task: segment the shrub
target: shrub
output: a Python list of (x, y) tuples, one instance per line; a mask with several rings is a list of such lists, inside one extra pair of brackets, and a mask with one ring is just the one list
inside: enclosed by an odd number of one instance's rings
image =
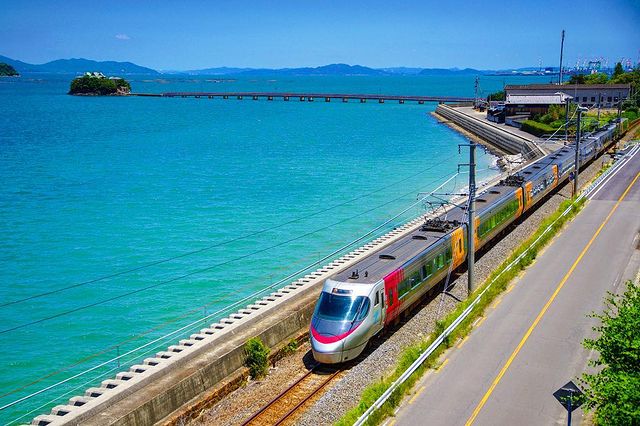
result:
[(537, 122), (532, 120), (527, 120), (522, 123), (521, 130), (532, 134), (536, 136), (541, 136), (547, 134), (551, 134), (557, 130), (557, 128), (552, 127), (546, 124)]
[(625, 293), (620, 295), (609, 294), (605, 300), (605, 311), (601, 314), (592, 314), (591, 316), (599, 319), (601, 324), (593, 329), (599, 334), (595, 339), (586, 339), (582, 344), (588, 349), (597, 351), (600, 355), (589, 364), (599, 369), (596, 374), (583, 374), (582, 382), (585, 386), (586, 406), (590, 409), (595, 409), (597, 424), (604, 425), (640, 424), (640, 333), (640, 286), (628, 281)]
[(247, 341), (244, 348), (247, 356), (244, 364), (249, 368), (250, 376), (255, 379), (265, 377), (269, 369), (268, 361), (268, 357), (270, 350), (262, 341), (261, 339), (255, 337)]
[(291, 339), (284, 347), (282, 350), (285, 355), (288, 355), (293, 353), (296, 352), (299, 346), (297, 340), (293, 339)]

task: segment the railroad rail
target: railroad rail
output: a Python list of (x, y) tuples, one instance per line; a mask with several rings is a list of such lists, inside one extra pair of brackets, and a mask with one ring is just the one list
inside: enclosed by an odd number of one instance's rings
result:
[(241, 426), (258, 425), (281, 425), (288, 421), (295, 414), (299, 412), (304, 405), (326, 387), (329, 383), (333, 381), (342, 370), (332, 368), (327, 370), (327, 366), (317, 366), (310, 370), (303, 376), (297, 380), (244, 422)]
[(450, 96), (426, 96), (404, 95), (364, 94), (324, 93), (269, 92), (167, 92), (159, 94), (141, 93), (131, 93), (130, 96), (177, 98), (190, 98), (227, 99), (234, 98), (240, 100), (245, 99), (250, 99), (254, 100), (265, 99), (269, 101), (276, 99), (281, 99), (285, 101), (296, 99), (303, 101), (312, 102), (318, 100), (329, 102), (332, 100), (340, 100), (343, 102), (347, 102), (351, 100), (357, 100), (362, 103), (372, 100), (381, 103), (388, 101), (396, 101), (401, 104), (408, 102), (416, 102), (423, 105), (426, 102), (449, 103), (462, 103), (473, 102), (475, 98)]

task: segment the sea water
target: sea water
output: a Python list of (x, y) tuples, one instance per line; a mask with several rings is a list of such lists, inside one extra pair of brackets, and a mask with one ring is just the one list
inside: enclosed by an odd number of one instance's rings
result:
[[(0, 407), (28, 398), (0, 411), (0, 423), (29, 422), (32, 417), (106, 379), (231, 312), (228, 306), (271, 285), (276, 288), (292, 281), (291, 277), (342, 247), (367, 234), (361, 244), (438, 204), (436, 197), (412, 207), (419, 194), (432, 191), (468, 160), (468, 150), (457, 148), (467, 140), (430, 116), (436, 104), (357, 102), (316, 102), (216, 99), (117, 97), (75, 97), (66, 95), (72, 75), (33, 75), (0, 80), (0, 205), (0, 346)], [(269, 91), (474, 96), (474, 76), (320, 77), (234, 77), (150, 76), (130, 78), (134, 92), (157, 93), (172, 91)], [(515, 77), (481, 77), (479, 94), (484, 96), (508, 83), (525, 83), (542, 79)], [(480, 149), (478, 156), (479, 179), (495, 176), (494, 158)], [(464, 186), (468, 176), (460, 174), (439, 192), (452, 192)], [(395, 216), (399, 216), (371, 234), (367, 233)]]

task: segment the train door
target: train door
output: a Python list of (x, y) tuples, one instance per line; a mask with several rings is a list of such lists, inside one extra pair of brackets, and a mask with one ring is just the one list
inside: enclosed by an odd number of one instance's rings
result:
[(385, 296), (384, 281), (376, 285), (376, 286), (372, 295), (372, 322), (373, 334), (375, 334), (383, 328), (385, 315)]
[(524, 187), (525, 189), (525, 208), (527, 209), (531, 206), (532, 202), (532, 182), (530, 181), (526, 183)]
[(457, 267), (465, 261), (466, 256), (465, 252), (464, 235), (463, 227), (459, 227), (452, 232), (451, 237), (451, 245), (453, 256), (453, 268)]

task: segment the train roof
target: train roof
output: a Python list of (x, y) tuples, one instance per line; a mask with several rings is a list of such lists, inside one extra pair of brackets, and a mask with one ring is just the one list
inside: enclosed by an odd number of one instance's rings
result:
[[(433, 226), (422, 226), (385, 247), (378, 250), (343, 271), (338, 273), (331, 278), (336, 281), (365, 284), (376, 283), (393, 271), (401, 267), (411, 259), (431, 248), (443, 239), (448, 238), (452, 231), (461, 225), (466, 218), (466, 206), (455, 206), (447, 212), (436, 217), (441, 221), (448, 223), (450, 227), (442, 231), (436, 231)], [(476, 209), (479, 214), (488, 209), (499, 199), (512, 196), (515, 190), (514, 186), (500, 185), (494, 185), (484, 190), (477, 195), (476, 202)], [(357, 270), (357, 275), (352, 274)]]
[[(406, 264), (409, 260), (431, 248), (444, 239), (446, 239), (457, 226), (440, 232), (422, 227), (404, 236), (396, 241), (364, 258), (349, 268), (332, 276), (335, 281), (366, 284), (378, 282), (390, 273)], [(476, 198), (476, 211), (478, 216), (495, 206), (495, 202), (501, 199), (513, 197), (516, 190), (525, 182), (535, 180), (549, 173), (549, 166), (553, 164), (560, 165), (567, 161), (573, 160), (575, 153), (575, 144), (570, 144), (526, 166), (521, 170), (498, 184), (489, 187), (479, 192)], [(442, 221), (450, 221), (462, 224), (466, 217), (466, 206), (455, 206), (447, 212), (437, 216)], [(613, 131), (614, 127), (610, 125), (605, 129), (587, 137), (597, 139)], [(355, 277), (351, 274), (357, 270), (359, 274)]]

